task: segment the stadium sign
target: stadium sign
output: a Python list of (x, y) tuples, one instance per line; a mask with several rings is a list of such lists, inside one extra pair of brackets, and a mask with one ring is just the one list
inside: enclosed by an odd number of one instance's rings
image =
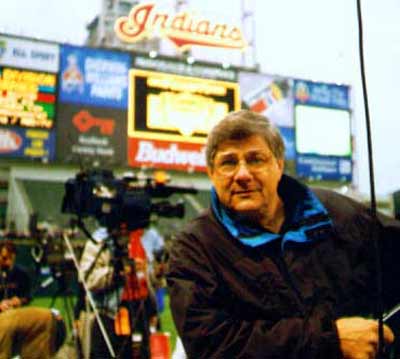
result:
[(114, 29), (118, 37), (124, 42), (134, 43), (156, 34), (167, 38), (175, 44), (179, 50), (184, 51), (194, 45), (201, 46), (215, 47), (245, 50), (246, 44), (242, 32), (238, 27), (222, 23), (213, 23), (212, 21), (194, 16), (187, 12), (182, 12), (175, 14), (170, 14), (163, 12), (157, 12), (153, 3), (143, 3), (132, 8), (128, 16), (122, 16), (116, 20)]

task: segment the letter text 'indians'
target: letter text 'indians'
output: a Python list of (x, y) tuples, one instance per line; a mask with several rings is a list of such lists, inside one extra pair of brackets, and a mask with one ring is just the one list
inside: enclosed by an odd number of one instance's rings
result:
[(128, 16), (123, 16), (117, 19), (115, 23), (114, 29), (120, 40), (125, 42), (134, 43), (156, 35), (167, 38), (174, 43), (179, 50), (184, 51), (193, 46), (202, 46), (215, 47), (244, 50), (247, 45), (244, 39), (242, 32), (238, 27), (222, 23), (215, 22), (202, 18), (197, 17), (187, 12), (181, 12), (174, 14), (170, 14), (156, 11), (155, 4), (151, 3), (144, 3), (133, 7)]

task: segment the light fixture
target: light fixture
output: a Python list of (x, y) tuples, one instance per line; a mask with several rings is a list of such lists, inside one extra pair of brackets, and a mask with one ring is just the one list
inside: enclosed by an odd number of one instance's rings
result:
[(158, 55), (157, 51), (153, 50), (152, 49), (149, 53), (149, 57), (152, 58), (158, 57), (156, 56)]
[(190, 65), (194, 63), (195, 61), (194, 57), (190, 56), (188, 56), (186, 60), (189, 65), (190, 63)]

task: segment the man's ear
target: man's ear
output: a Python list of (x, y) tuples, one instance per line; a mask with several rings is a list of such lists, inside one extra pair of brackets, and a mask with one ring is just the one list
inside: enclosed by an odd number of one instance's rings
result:
[(284, 169), (285, 162), (284, 159), (278, 159), (277, 161), (279, 169), (280, 169), (281, 173), (283, 173)]
[(213, 168), (211, 166), (207, 166), (207, 173), (209, 178), (211, 178), (213, 174)]

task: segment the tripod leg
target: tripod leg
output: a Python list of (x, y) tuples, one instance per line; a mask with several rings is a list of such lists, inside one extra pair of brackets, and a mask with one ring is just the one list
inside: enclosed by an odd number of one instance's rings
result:
[(53, 308), (56, 302), (57, 296), (58, 296), (57, 292), (52, 296), (50, 306), (48, 307)]
[(72, 307), (71, 307), (67, 297), (65, 294), (63, 297), (64, 306), (64, 310), (66, 318), (68, 328), (72, 330), (73, 328), (73, 324), (71, 314)]

